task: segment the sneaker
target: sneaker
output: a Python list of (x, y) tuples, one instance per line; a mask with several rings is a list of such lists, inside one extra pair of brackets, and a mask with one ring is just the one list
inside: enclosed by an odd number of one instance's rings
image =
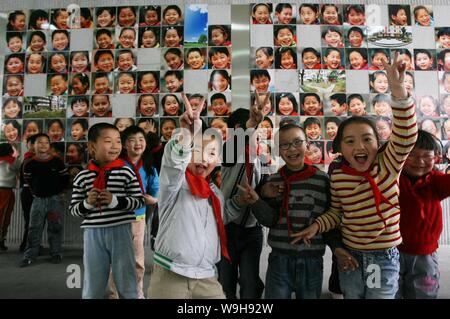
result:
[(22, 260), (20, 264), (20, 266), (21, 268), (26, 267), (32, 264), (32, 260), (27, 258), (26, 258)]
[(53, 255), (51, 258), (50, 262), (54, 264), (60, 264), (62, 260), (62, 256), (60, 255)]

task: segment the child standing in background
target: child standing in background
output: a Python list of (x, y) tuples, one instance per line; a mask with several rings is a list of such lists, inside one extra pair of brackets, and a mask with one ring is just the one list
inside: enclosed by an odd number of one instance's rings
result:
[(9, 143), (1, 143), (0, 146), (0, 251), (5, 251), (8, 249), (5, 245), (7, 231), (10, 223), (15, 201), (15, 195), (13, 191), (16, 187), (20, 164), (18, 153)]
[(40, 133), (35, 136), (35, 154), (33, 158), (25, 164), (23, 168), (25, 180), (29, 186), (34, 198), (31, 208), (30, 215), (30, 223), (27, 246), (20, 266), (25, 267), (30, 265), (38, 255), (44, 223), (47, 219), (47, 229), (50, 245), (51, 263), (61, 263), (62, 259), (61, 253), (62, 235), (62, 215), (64, 211), (61, 194), (68, 185), (69, 176), (63, 160), (56, 156), (51, 155), (50, 150), (50, 137), (44, 133)]
[(419, 130), (417, 141), (406, 161), (401, 174), (399, 183), (400, 191), (400, 228), (403, 241), (399, 246), (400, 254), (400, 267), (399, 290), (396, 298), (415, 299), (428, 299), (437, 298), (439, 286), (439, 274), (437, 252), (439, 238), (443, 228), (441, 201), (450, 196), (450, 175), (442, 173), (435, 169), (435, 164), (439, 162), (442, 151), (439, 141), (429, 133)]

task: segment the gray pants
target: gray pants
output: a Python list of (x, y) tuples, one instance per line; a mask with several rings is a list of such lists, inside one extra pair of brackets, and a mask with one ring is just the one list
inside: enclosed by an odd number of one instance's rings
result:
[(51, 256), (59, 255), (60, 254), (62, 239), (62, 221), (61, 221), (63, 210), (63, 205), (61, 197), (58, 194), (50, 197), (34, 197), (30, 213), (30, 222), (27, 246), (23, 257), (27, 259), (32, 259), (38, 256), (44, 224), (47, 219), (47, 227), (48, 239), (50, 246), (50, 252)]
[(438, 267), (438, 261), (437, 252), (434, 252), (429, 255), (412, 255), (404, 253), (400, 253), (400, 266), (399, 289), (396, 298), (415, 299), (433, 299), (437, 298), (439, 287), (439, 279), (440, 275)]

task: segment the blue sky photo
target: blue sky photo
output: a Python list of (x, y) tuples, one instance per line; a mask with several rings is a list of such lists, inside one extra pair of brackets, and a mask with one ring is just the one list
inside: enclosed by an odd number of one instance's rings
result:
[(199, 35), (205, 34), (207, 37), (207, 26), (208, 20), (207, 9), (207, 5), (190, 5), (186, 6), (185, 19), (185, 42), (198, 42)]

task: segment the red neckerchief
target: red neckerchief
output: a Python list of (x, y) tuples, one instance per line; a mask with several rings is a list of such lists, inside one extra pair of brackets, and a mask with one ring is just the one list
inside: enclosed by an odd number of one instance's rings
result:
[(231, 262), (227, 247), (227, 239), (221, 213), (221, 204), (219, 198), (215, 195), (210, 186), (207, 180), (201, 176), (195, 175), (193, 174), (187, 169), (185, 174), (188, 185), (192, 195), (195, 196), (206, 199), (207, 198), (211, 198), (213, 209), (214, 216), (216, 221), (217, 228), (220, 240), (221, 252), (222, 256)]
[(103, 190), (106, 188), (106, 172), (107, 172), (114, 168), (123, 167), (124, 163), (121, 159), (117, 159), (112, 162), (102, 167), (99, 167), (95, 162), (91, 160), (88, 164), (87, 169), (90, 171), (94, 171), (98, 173), (97, 177), (94, 181), (93, 183), (93, 187), (98, 189)]
[(282, 218), (283, 212), (285, 213), (288, 232), (289, 237), (291, 233), (291, 226), (289, 218), (289, 199), (291, 190), (291, 186), (293, 182), (305, 180), (309, 178), (315, 174), (317, 170), (314, 166), (306, 165), (303, 170), (293, 174), (294, 175), (288, 176), (286, 174), (286, 166), (282, 167), (279, 172), (283, 180), (285, 185), (285, 189), (284, 193), (281, 207), (280, 212), (280, 219)]
[(365, 178), (369, 183), (373, 193), (376, 207), (376, 212), (379, 217), (383, 222), (386, 229), (387, 227), (386, 221), (383, 217), (380, 210), (380, 203), (383, 202), (390, 205), (391, 207), (395, 207), (380, 191), (376, 182), (372, 177), (370, 172), (370, 168), (364, 172), (360, 172), (355, 169), (343, 164), (341, 167), (344, 173), (354, 176), (360, 176)]
[(33, 157), (34, 155), (32, 152), (28, 151), (24, 154), (24, 159), (27, 159)]
[(15, 159), (12, 155), (7, 155), (5, 156), (1, 156), (0, 159), (0, 163), (1, 161), (5, 161), (8, 162), (11, 166), (14, 163)]
[(143, 184), (139, 171), (142, 166), (143, 166), (143, 162), (142, 158), (140, 158), (136, 166), (128, 156), (127, 155), (124, 159), (131, 167), (135, 174), (137, 178), (141, 189), (144, 194), (145, 194), (145, 190), (144, 189)]

